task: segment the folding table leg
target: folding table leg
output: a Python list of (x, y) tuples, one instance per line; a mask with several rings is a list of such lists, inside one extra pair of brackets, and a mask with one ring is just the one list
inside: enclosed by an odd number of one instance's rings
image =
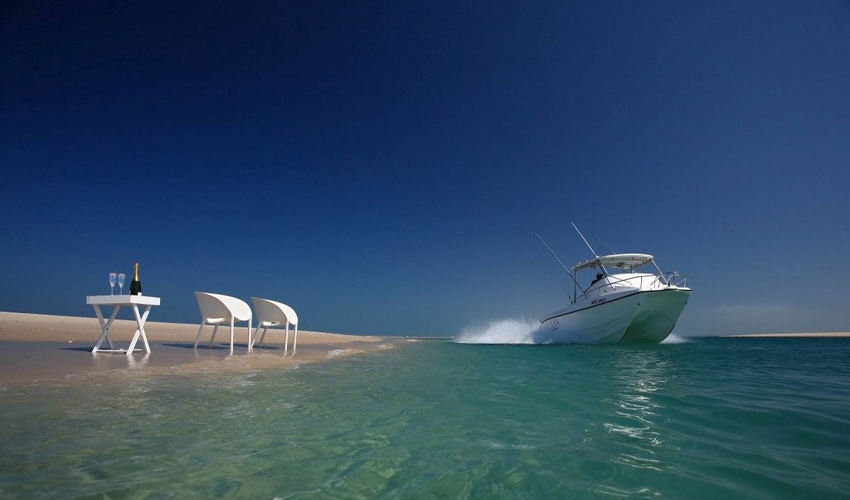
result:
[(104, 319), (99, 304), (94, 304), (93, 306), (97, 317), (101, 326), (102, 330), (101, 334), (95, 346), (92, 351), (93, 354), (99, 350), (104, 340), (106, 340), (111, 350), (115, 348), (109, 334), (109, 330), (121, 306), (120, 304), (115, 304), (112, 312), (107, 322)]
[(151, 306), (147, 306), (144, 313), (140, 316), (138, 306), (133, 304), (132, 308), (139, 327), (136, 331), (126, 354), (131, 355), (140, 336), (142, 338), (145, 348), (146, 353), (151, 353), (144, 329), (144, 324), (150, 312)]

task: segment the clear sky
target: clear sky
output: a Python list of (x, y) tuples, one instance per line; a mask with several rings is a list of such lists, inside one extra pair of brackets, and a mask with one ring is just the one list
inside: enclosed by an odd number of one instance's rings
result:
[(690, 275), (694, 294), (676, 330), (680, 335), (774, 331), (850, 331), (847, 258), (850, 238), (850, 3), (837, 1), (597, 2), (318, 1), (150, 2), (8, 0), (0, 4), (0, 235), (0, 310), (90, 316), (85, 295), (108, 293), (107, 272), (130, 272), (138, 260), (144, 292), (164, 299), (150, 320), (197, 322), (194, 290), (277, 299), (296, 308), (303, 329), (365, 334), (456, 335), (469, 324), (505, 318), (537, 319), (567, 302), (566, 279), (533, 232), (539, 232), (567, 264), (590, 256), (568, 221), (620, 252), (654, 253), (662, 268)]

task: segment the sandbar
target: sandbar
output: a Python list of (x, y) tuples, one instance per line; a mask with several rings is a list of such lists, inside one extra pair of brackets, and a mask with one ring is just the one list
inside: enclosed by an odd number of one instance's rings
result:
[[(393, 347), (404, 339), (388, 337), (350, 335), (299, 330), (296, 351), (292, 347), (294, 333), (291, 328), (288, 350), (284, 349), (284, 329), (270, 329), (262, 346), (255, 346), (252, 353), (247, 352), (248, 328), (243, 326), (234, 330), (234, 354), (230, 355), (230, 327), (220, 327), (213, 344), (209, 345), (213, 327), (206, 326), (197, 349), (193, 348), (199, 325), (149, 321), (144, 325), (152, 353), (139, 352), (129, 356), (111, 353), (90, 353), (100, 334), (100, 325), (95, 317), (77, 317), (7, 312), (0, 313), (0, 384), (79, 380), (97, 376), (124, 377), (156, 375), (178, 375), (195, 376), (207, 373), (248, 372), (274, 368), (297, 368), (300, 364), (321, 361), (359, 353), (375, 352)], [(111, 336), (118, 348), (127, 348), (137, 326), (135, 321), (116, 319), (110, 329)]]
[(730, 335), (725, 337), (738, 338), (850, 338), (850, 332), (822, 332), (818, 333), (769, 333), (747, 334)]

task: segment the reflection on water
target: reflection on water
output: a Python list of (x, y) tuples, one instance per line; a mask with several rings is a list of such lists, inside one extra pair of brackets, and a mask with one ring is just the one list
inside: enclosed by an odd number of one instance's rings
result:
[(128, 368), (133, 369), (140, 368), (146, 366), (148, 362), (150, 357), (150, 353), (146, 353), (137, 359), (135, 355), (127, 356), (128, 360)]
[(127, 354), (107, 353), (93, 353), (91, 356), (93, 366), (97, 369), (113, 369), (122, 367), (122, 359), (126, 364), (127, 369), (136, 369), (144, 367), (148, 364), (150, 357), (150, 353), (126, 355)]
[(613, 459), (619, 463), (631, 467), (662, 470), (661, 462), (656, 455), (664, 443), (663, 430), (659, 428), (659, 421), (664, 410), (664, 406), (656, 395), (664, 389), (667, 379), (668, 362), (662, 358), (657, 346), (642, 348), (629, 348), (615, 355), (612, 369), (614, 384), (609, 398), (613, 407), (612, 412), (603, 424), (609, 433), (620, 436), (626, 448)]

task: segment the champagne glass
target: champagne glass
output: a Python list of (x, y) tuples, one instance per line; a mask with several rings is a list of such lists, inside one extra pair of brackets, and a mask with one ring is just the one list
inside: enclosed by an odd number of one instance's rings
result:
[(109, 282), (111, 290), (110, 295), (114, 295), (114, 287), (116, 283), (116, 280), (117, 276), (115, 272), (111, 272), (110, 274), (109, 272)]
[(120, 272), (117, 276), (117, 280), (120, 288), (120, 294), (123, 294), (123, 286), (125, 282), (125, 274)]

